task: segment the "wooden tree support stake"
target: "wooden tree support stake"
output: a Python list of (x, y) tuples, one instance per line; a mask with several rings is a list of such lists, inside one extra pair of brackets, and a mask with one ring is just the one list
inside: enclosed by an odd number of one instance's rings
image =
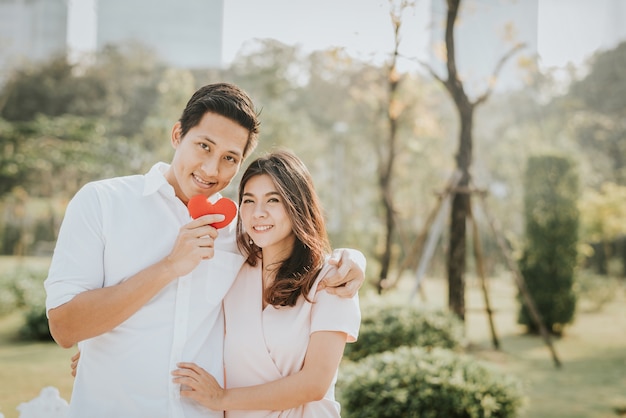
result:
[(497, 244), (506, 260), (508, 266), (512, 273), (523, 300), (530, 313), (533, 320), (538, 327), (543, 338), (550, 351), (556, 368), (561, 368), (562, 366), (553, 345), (551, 341), (550, 335), (544, 324), (540, 314), (530, 294), (527, 289), (524, 279), (516, 264), (510, 255), (507, 247), (497, 225), (487, 210), (484, 194), (479, 193), (482, 204), (482, 208), (486, 216), (496, 239)]
[(483, 260), (482, 248), (478, 230), (478, 226), (472, 211), (472, 207), (470, 203), (469, 216), (472, 228), (473, 247), (477, 272), (479, 276), (485, 304), (485, 308), (487, 313), (492, 338), (492, 342), (495, 349), (499, 351), (500, 345), (499, 340), (495, 328), (493, 317), (493, 310), (492, 310), (486, 282), (485, 272)]

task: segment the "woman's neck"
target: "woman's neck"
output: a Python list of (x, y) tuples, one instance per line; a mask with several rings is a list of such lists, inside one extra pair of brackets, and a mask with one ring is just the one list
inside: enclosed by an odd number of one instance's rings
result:
[(273, 283), (276, 277), (276, 274), (282, 264), (290, 255), (292, 251), (291, 245), (289, 248), (284, 247), (280, 248), (272, 247), (263, 248), (261, 252), (261, 259), (263, 283), (265, 289)]

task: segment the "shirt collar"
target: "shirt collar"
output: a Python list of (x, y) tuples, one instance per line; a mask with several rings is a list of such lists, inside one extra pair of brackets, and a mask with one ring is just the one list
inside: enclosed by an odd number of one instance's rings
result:
[(145, 181), (143, 195), (147, 196), (162, 190), (168, 195), (175, 196), (174, 188), (169, 184), (165, 177), (165, 174), (171, 165), (163, 162), (158, 162), (152, 166), (148, 173), (145, 174)]

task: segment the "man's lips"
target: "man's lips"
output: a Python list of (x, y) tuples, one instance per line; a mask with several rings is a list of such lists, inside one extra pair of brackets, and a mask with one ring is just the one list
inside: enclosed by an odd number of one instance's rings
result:
[(197, 182), (201, 184), (206, 186), (210, 186), (215, 183), (204, 180), (195, 174), (192, 174), (193, 179)]

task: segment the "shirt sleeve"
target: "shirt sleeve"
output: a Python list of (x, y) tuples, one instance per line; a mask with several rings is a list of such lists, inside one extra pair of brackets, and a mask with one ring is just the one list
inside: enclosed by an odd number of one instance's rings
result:
[[(357, 341), (361, 318), (358, 294), (351, 298), (340, 297), (336, 295), (330, 294), (325, 290), (315, 292), (314, 301), (311, 312), (311, 333), (318, 331), (338, 331), (347, 333), (346, 342), (351, 343)], [(319, 277), (315, 284), (314, 290), (320, 280)]]
[(74, 197), (67, 206), (65, 215), (58, 236), (48, 275), (44, 283), (46, 294), (46, 311), (66, 303), (79, 293), (89, 290), (103, 287), (104, 279), (103, 254), (104, 250), (104, 241), (102, 233), (102, 212), (100, 202), (95, 184), (91, 183), (84, 186)]

